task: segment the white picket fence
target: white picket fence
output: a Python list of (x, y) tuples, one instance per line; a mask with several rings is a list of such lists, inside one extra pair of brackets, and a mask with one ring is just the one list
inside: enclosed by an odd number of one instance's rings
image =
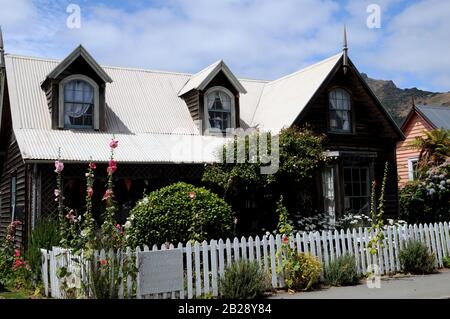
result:
[[(338, 231), (306, 232), (296, 234), (289, 239), (289, 246), (299, 252), (307, 252), (317, 257), (325, 267), (333, 260), (344, 254), (350, 254), (355, 256), (358, 273), (363, 274), (373, 271), (377, 271), (381, 274), (388, 274), (400, 271), (399, 251), (404, 248), (409, 240), (414, 239), (425, 243), (429, 250), (436, 255), (436, 268), (443, 268), (443, 257), (450, 255), (450, 231), (448, 222), (443, 223), (396, 226), (388, 226), (384, 231), (383, 247), (379, 248), (377, 254), (371, 255), (367, 249), (370, 239), (374, 234), (369, 232), (367, 228), (351, 229)], [(147, 296), (151, 298), (194, 298), (210, 294), (214, 296), (219, 296), (219, 278), (223, 275), (226, 268), (233, 262), (241, 259), (257, 261), (262, 269), (270, 274), (273, 288), (281, 288), (285, 286), (283, 275), (275, 270), (281, 266), (281, 255), (276, 253), (281, 251), (282, 245), (281, 235), (269, 236), (217, 240), (183, 244), (179, 243), (177, 247), (183, 250), (184, 280), (185, 291)], [(57, 257), (63, 251), (56, 247), (50, 251), (42, 250), (43, 257), (42, 270), (46, 295), (58, 298), (63, 298), (56, 273), (61, 264)], [(155, 245), (151, 250), (174, 249), (173, 244), (168, 247), (163, 245), (159, 248)], [(133, 251), (128, 248), (127, 252), (128, 256), (138, 253), (142, 250), (138, 247)], [(131, 293), (132, 285), (132, 279), (128, 277), (126, 290)], [(123, 297), (124, 286), (118, 296)], [(146, 245), (142, 251), (150, 251)], [(99, 254), (105, 256), (105, 252), (101, 250)]]

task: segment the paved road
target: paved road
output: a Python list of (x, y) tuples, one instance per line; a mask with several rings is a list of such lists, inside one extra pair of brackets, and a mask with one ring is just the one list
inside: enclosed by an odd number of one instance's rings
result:
[(381, 280), (381, 288), (375, 288), (369, 289), (365, 283), (357, 286), (343, 287), (334, 287), (308, 292), (297, 293), (292, 295), (282, 292), (272, 296), (269, 298), (282, 299), (404, 299), (443, 298), (450, 299), (450, 270), (444, 270), (436, 274), (420, 276), (407, 276), (399, 278), (389, 278)]

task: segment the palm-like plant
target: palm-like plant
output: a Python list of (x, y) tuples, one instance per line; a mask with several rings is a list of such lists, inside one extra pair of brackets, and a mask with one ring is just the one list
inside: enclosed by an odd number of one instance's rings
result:
[(450, 155), (450, 130), (442, 129), (437, 129), (426, 132), (424, 137), (416, 137), (415, 140), (411, 142), (410, 146), (420, 150), (419, 159), (419, 173), (421, 174), (427, 170), (431, 166), (442, 164)]

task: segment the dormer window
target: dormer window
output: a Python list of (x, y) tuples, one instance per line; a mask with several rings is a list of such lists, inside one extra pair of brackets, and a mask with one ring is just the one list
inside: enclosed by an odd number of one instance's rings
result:
[(65, 84), (64, 89), (64, 126), (68, 127), (93, 128), (93, 118), (94, 96), (94, 88), (88, 83), (82, 80), (73, 80)]
[(59, 105), (60, 111), (60, 128), (79, 129), (98, 129), (98, 111), (99, 99), (98, 86), (94, 81), (87, 77), (82, 75), (75, 75), (65, 78), (60, 84), (60, 101)]
[(232, 93), (228, 90), (222, 87), (212, 87), (205, 95), (205, 112), (206, 120), (208, 128), (211, 132), (216, 132), (225, 133), (227, 129), (235, 127), (235, 112), (234, 97)]
[(330, 131), (333, 132), (349, 133), (352, 131), (351, 114), (351, 101), (350, 94), (345, 90), (341, 88), (337, 88), (329, 91), (329, 123)]

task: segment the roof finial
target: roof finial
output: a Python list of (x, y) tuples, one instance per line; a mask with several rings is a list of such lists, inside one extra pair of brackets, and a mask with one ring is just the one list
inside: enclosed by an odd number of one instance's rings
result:
[(414, 107), (415, 105), (415, 97), (413, 94), (411, 97), (412, 106)]
[(346, 26), (344, 23), (344, 34), (343, 51), (343, 70), (345, 75), (347, 71), (349, 65), (348, 64), (348, 50), (347, 35)]

